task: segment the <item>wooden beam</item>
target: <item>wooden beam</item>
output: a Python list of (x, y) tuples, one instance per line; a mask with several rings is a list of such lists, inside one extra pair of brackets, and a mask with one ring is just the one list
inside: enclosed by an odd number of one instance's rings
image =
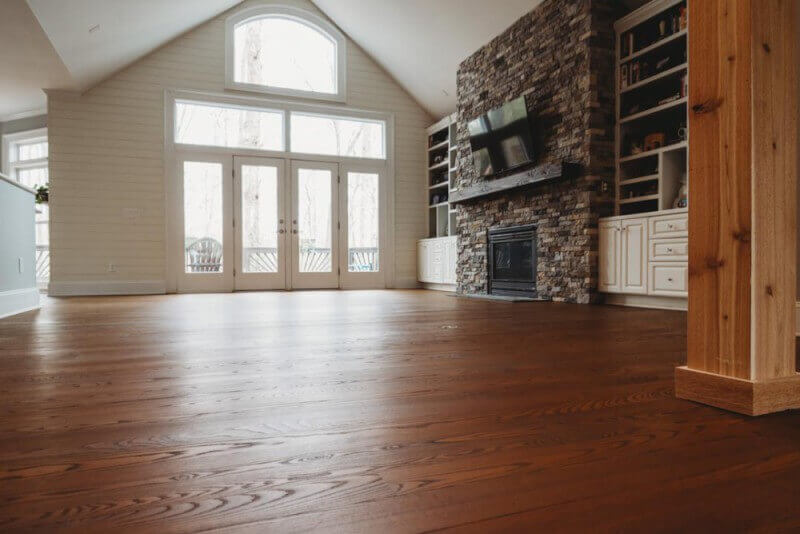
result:
[(795, 375), (795, 329), (796, 273), (788, 267), (797, 263), (796, 236), (797, 161), (798, 67), (796, 13), (797, 0), (755, 1), (752, 9), (753, 53), (752, 76), (753, 114), (753, 230), (752, 234), (753, 254), (752, 292), (753, 312), (752, 347), (754, 360), (753, 379), (760, 380)]
[[(797, 73), (796, 0), (707, 0), (691, 2), (689, 19), (690, 113), (689, 301), (687, 367), (676, 371), (676, 395), (752, 415), (800, 406), (800, 379), (795, 371), (795, 353), (797, 122)], [(740, 410), (742, 401), (750, 406)]]
[(578, 164), (562, 163), (550, 163), (541, 165), (504, 177), (484, 180), (473, 186), (462, 188), (450, 194), (450, 203), (455, 204), (478, 200), (499, 193), (517, 189), (560, 178), (569, 178), (577, 175), (579, 168)]
[(689, 155), (690, 192), (689, 223), (690, 233), (688, 343), (687, 363), (690, 368), (742, 378), (750, 378), (750, 325), (751, 199), (751, 115), (740, 111), (751, 109), (750, 0), (704, 0), (691, 3), (689, 28), (690, 88), (689, 129), (691, 133)]

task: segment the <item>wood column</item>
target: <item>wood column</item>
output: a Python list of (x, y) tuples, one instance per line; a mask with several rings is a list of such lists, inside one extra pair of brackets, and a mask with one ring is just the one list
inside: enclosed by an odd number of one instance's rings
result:
[(795, 333), (798, 134), (797, 129), (798, 97), (797, 0), (693, 0), (689, 7), (689, 49), (690, 75), (689, 100), (689, 159), (690, 195), (689, 218), (689, 297), (687, 366), (676, 369), (676, 396), (751, 415), (756, 415), (800, 407), (800, 377), (795, 370)]

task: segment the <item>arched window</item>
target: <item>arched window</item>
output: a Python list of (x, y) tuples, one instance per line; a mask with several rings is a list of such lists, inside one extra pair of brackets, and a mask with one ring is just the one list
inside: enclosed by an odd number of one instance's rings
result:
[(320, 17), (304, 10), (283, 6), (258, 6), (235, 14), (228, 19), (226, 27), (226, 79), (228, 88), (326, 100), (345, 101), (345, 38), (335, 27)]

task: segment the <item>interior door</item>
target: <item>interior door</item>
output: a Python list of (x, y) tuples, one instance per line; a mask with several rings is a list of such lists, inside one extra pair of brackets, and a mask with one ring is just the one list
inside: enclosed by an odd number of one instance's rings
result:
[(338, 239), (339, 235), (338, 196), (338, 165), (331, 163), (300, 161), (291, 161), (291, 262), (291, 287), (300, 289), (307, 288), (339, 288), (339, 278)]
[(287, 217), (286, 210), (288, 193), (285, 160), (251, 157), (234, 157), (234, 213), (236, 270), (235, 290), (287, 289)]
[(340, 173), (339, 197), (340, 229), (340, 287), (352, 289), (385, 288), (385, 262), (383, 246), (385, 229), (383, 224), (384, 196), (383, 173), (371, 166), (347, 164), (341, 166)]
[(178, 292), (227, 292), (233, 290), (234, 284), (233, 205), (232, 201), (231, 170), (232, 160), (230, 156), (199, 155), (186, 155), (177, 159), (178, 195), (180, 204), (178, 225), (181, 237), (181, 245), (176, 252), (181, 255), (177, 280)]

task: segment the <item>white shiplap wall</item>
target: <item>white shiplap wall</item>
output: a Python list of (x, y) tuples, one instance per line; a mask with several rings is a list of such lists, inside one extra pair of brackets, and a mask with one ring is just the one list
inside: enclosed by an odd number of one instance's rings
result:
[[(51, 289), (53, 293), (152, 292), (164, 286), (166, 275), (165, 212), (164, 92), (167, 88), (224, 92), (225, 19), (230, 11), (180, 37), (118, 73), (82, 95), (51, 92), (48, 99), (51, 179)], [(425, 234), (424, 128), (433, 120), (395, 81), (356, 45), (348, 40), (348, 107), (395, 113), (395, 286), (402, 287), (416, 284), (416, 240)], [(280, 4), (291, 3), (319, 13), (313, 5), (302, 0), (288, 2), (284, 0)], [(269, 1), (253, 0), (239, 6), (233, 11)], [(117, 272), (107, 273), (108, 263), (115, 263)]]

